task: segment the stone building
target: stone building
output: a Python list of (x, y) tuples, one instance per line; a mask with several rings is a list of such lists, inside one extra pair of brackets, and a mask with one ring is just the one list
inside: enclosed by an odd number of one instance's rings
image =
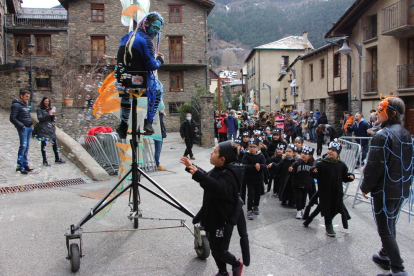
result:
[[(163, 1), (151, 2), (150, 11), (157, 11), (164, 17), (165, 25), (162, 30), (160, 46), (160, 52), (164, 54), (164, 64), (158, 71), (158, 77), (164, 87), (164, 102), (166, 106), (167, 115), (164, 120), (168, 131), (178, 131), (180, 124), (177, 110), (180, 105), (191, 101), (191, 97), (198, 84), (207, 88), (208, 80), (208, 66), (207, 51), (209, 31), (207, 27), (207, 16), (214, 6), (214, 3), (207, 0), (178, 0), (173, 2)], [(118, 0), (79, 1), (73, 0), (60, 0), (61, 4), (67, 9), (69, 20), (69, 43), (70, 53), (78, 55), (78, 59), (81, 64), (89, 64), (97, 62), (102, 55), (116, 56), (119, 45), (120, 38), (128, 32), (128, 28), (122, 26), (120, 20), (122, 8)], [(98, 18), (94, 18), (94, 11), (96, 11)]]
[[(256, 102), (260, 107), (259, 108), (268, 111), (278, 109), (280, 107), (275, 105), (276, 96), (278, 96), (280, 90), (279, 73), (289, 65), (299, 54), (305, 54), (314, 47), (312, 45), (307, 38), (307, 32), (304, 32), (303, 36), (291, 36), (266, 44), (254, 48), (249, 54), (245, 61), (247, 65), (247, 70), (246, 91), (250, 94), (254, 93), (257, 95)], [(269, 96), (269, 90), (262, 90), (263, 82), (271, 86), (271, 93)]]
[(286, 74), (281, 74), (278, 80), (280, 83), (280, 87), (278, 95), (276, 95), (277, 102), (276, 103), (276, 109), (282, 108), (292, 110), (300, 110), (305, 111), (303, 101), (304, 95), (303, 90), (301, 86), (302, 72), (302, 61), (301, 63), (298, 56), (292, 63), (285, 68), (282, 72), (286, 72)]

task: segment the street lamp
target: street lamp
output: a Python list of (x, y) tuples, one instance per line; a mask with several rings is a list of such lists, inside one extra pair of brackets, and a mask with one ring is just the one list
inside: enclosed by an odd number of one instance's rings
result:
[[(296, 109), (296, 98), (297, 94), (296, 87), (296, 70), (292, 68), (288, 67), (293, 73), (293, 79), (291, 85), (291, 87), (293, 87), (294, 106), (294, 109)], [(283, 70), (278, 74), (282, 75), (286, 75), (288, 74), (286, 70), (285, 69), (281, 69)]]
[(268, 89), (265, 87), (265, 85), (268, 86), (269, 90), (269, 101), (270, 109), (269, 113), (270, 112), (272, 111), (271, 104), (271, 86), (265, 83), (263, 83), (263, 85), (261, 89), (264, 90)]
[(33, 93), (32, 68), (32, 55), (34, 54), (34, 50), (35, 46), (32, 42), (29, 42), (27, 45), (27, 50), (30, 56), (30, 63), (29, 80), (30, 96), (29, 105), (30, 107), (30, 111), (33, 112)]
[[(342, 46), (338, 51), (343, 54), (348, 55), (353, 51), (353, 49), (349, 47), (347, 41), (351, 42), (357, 49), (358, 50), (359, 66), (359, 110), (361, 113), (362, 109), (362, 57), (363, 59), (362, 52), (362, 46), (360, 45), (348, 38), (345, 38), (345, 39)], [(350, 88), (351, 87), (347, 88), (350, 89)], [(350, 94), (349, 97), (351, 96)]]

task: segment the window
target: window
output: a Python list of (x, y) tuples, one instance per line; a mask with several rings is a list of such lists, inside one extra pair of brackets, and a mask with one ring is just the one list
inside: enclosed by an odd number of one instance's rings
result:
[(282, 56), (282, 67), (288, 67), (289, 65), (289, 56)]
[(320, 60), (321, 66), (321, 79), (324, 78), (325, 74), (325, 66), (324, 59), (322, 59)]
[(170, 6), (169, 9), (169, 22), (176, 23), (181, 23), (182, 21), (182, 7), (180, 6)]
[(183, 72), (170, 72), (170, 90), (173, 91), (182, 91), (184, 87), (183, 86)]
[(15, 38), (15, 54), (16, 56), (21, 55), (29, 55), (27, 46), (30, 41), (31, 41), (30, 36), (31, 35), (15, 35), (14, 40)]
[(169, 104), (169, 113), (172, 114), (178, 114), (179, 112), (178, 113), (178, 108), (183, 104), (185, 103), (183, 102), (172, 102), (170, 103)]
[(100, 63), (104, 62), (103, 58), (102, 58), (105, 54), (105, 37), (91, 37), (91, 63)]
[(313, 64), (308, 65), (310, 66), (310, 81), (313, 82)]
[(281, 100), (286, 101), (287, 100), (288, 90), (288, 88), (284, 88), (284, 98)]
[(339, 77), (341, 72), (341, 63), (340, 54), (338, 53), (334, 55), (334, 77)]
[(34, 53), (38, 56), (50, 56), (51, 54), (51, 36), (49, 35), (36, 35), (35, 38), (35, 46), (36, 52)]
[(104, 22), (104, 4), (91, 4), (91, 21)]
[(170, 37), (169, 40), (169, 59), (170, 63), (182, 63), (182, 50), (183, 52), (182, 45), (182, 37)]

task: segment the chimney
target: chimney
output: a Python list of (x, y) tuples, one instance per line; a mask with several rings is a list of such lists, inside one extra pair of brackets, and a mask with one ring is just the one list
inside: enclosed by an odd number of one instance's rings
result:
[(303, 33), (303, 43), (306, 44), (309, 42), (308, 39), (308, 33), (309, 32), (305, 31)]

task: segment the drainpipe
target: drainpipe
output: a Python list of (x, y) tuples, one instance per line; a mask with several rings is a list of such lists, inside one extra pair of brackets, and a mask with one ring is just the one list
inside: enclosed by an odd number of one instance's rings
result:
[(352, 60), (350, 54), (347, 54), (348, 60), (349, 61), (348, 64), (348, 78), (347, 82), (348, 90), (348, 111), (351, 115), (352, 113), (351, 99), (352, 95), (351, 82), (352, 75)]
[[(7, 49), (7, 35), (5, 30), (4, 34), (5, 39), (4, 40), (4, 55), (5, 59), (4, 60), (4, 64), (7, 64), (8, 60)], [(4, 29), (6, 29), (7, 25), (6, 27), (6, 16), (4, 16), (3, 19), (4, 25), (3, 23)], [(6, 0), (3, 0), (3, 7), (7, 6), (6, 5)]]
[(208, 57), (207, 52), (208, 54), (208, 34), (207, 17), (207, 11), (205, 8), (204, 12), (205, 18), (205, 47), (206, 67), (205, 66), (206, 74), (206, 78), (205, 82), (206, 86), (205, 85), (206, 92), (208, 88), (208, 65), (209, 67), (208, 60), (210, 60), (206, 57)]

